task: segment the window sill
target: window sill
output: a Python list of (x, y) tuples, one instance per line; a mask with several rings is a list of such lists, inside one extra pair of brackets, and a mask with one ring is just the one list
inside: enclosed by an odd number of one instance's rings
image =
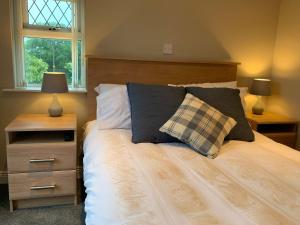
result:
[[(11, 88), (7, 89), (2, 89), (2, 92), (11, 92), (16, 93), (20, 92), (21, 93), (39, 93), (41, 92), (40, 88)], [(88, 91), (84, 88), (69, 88), (69, 93), (82, 94), (88, 93), (86, 92)]]

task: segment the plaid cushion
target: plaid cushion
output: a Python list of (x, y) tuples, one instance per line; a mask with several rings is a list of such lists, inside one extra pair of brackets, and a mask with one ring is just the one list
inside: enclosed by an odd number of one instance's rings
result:
[(160, 129), (161, 132), (164, 132), (172, 136), (177, 138), (190, 146), (196, 151), (210, 158), (215, 158), (217, 155), (221, 146), (222, 146), (224, 139), (228, 134), (232, 128), (236, 125), (236, 121), (230, 117), (226, 116), (211, 106), (197, 98), (191, 94), (186, 94), (184, 101), (182, 103), (176, 112)]

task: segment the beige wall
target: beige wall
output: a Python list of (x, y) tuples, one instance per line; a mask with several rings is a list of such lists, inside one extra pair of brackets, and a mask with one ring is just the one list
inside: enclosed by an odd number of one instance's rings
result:
[[(274, 53), (273, 73), (274, 91), (268, 105), (269, 110), (275, 111), (283, 114), (290, 115), (300, 121), (300, 22), (300, 0), (283, 0), (282, 3), (279, 18), (277, 37)], [(300, 133), (299, 131), (298, 147), (300, 150)]]
[[(269, 75), (270, 73), (280, 0), (253, 0), (249, 1), (241, 0), (189, 0), (185, 1), (179, 0), (130, 0), (126, 1), (116, 0), (107, 1), (103, 0), (95, 1), (87, 0), (86, 17), (87, 53), (118, 57), (129, 57), (159, 59), (208, 59), (231, 60), (242, 62), (240, 75), (252, 76), (259, 75)], [(162, 54), (163, 43), (174, 43), (174, 55), (168, 58)]]
[[(241, 0), (189, 0), (185, 1), (179, 0), (108, 0), (86, 0), (86, 53), (110, 57), (138, 58), (149, 59), (179, 59), (184, 60), (197, 59), (232, 60), (242, 62), (239, 73), (241, 83), (248, 81), (242, 78), (260, 75), (269, 75), (271, 71), (272, 57), (276, 31), (280, 0), (253, 0), (249, 1)], [(18, 114), (24, 112), (46, 112), (50, 99), (48, 95), (29, 93), (0, 93), (0, 171), (5, 169), (5, 149), (3, 128)], [(0, 0), (0, 25), (1, 29), (0, 48), (0, 89), (12, 87), (12, 71), (8, 0)], [(65, 107), (66, 112), (74, 112), (78, 114), (81, 126), (86, 118), (85, 94), (75, 94), (62, 96), (62, 103)], [(162, 43), (174, 43), (174, 55), (166, 57), (162, 54)]]

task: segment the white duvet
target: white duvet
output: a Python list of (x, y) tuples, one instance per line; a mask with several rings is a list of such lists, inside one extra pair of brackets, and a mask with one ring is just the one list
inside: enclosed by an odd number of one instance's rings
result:
[(255, 142), (251, 143), (235, 141), (230, 141), (223, 146), (219, 156), (215, 159), (208, 159), (194, 152), (184, 144), (131, 144), (131, 134), (129, 130), (97, 130), (94, 122), (90, 123), (87, 130), (87, 134), (84, 145), (84, 180), (87, 196), (85, 201), (86, 225), (214, 225), (218, 224), (225, 225), (280, 225), (300, 225), (300, 153), (277, 143), (257, 133)]

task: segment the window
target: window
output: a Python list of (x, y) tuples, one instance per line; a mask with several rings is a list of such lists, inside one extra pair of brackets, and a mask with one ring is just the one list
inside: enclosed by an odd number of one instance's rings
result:
[(44, 72), (48, 71), (53, 72), (65, 72), (67, 78), (68, 84), (70, 88), (85, 88), (85, 68), (83, 56), (84, 54), (83, 4), (84, 0), (12, 0), (12, 19), (14, 51), (15, 85), (17, 87), (29, 88), (40, 87)]

